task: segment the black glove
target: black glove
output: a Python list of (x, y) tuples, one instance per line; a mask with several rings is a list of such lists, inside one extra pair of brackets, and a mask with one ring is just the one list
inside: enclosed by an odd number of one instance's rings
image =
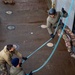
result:
[(50, 35), (52, 39), (53, 38), (56, 36), (53, 34)]
[(27, 57), (22, 57), (22, 59), (26, 61), (27, 59)]
[(64, 9), (63, 7), (62, 10), (63, 14), (67, 13)]
[(29, 74), (29, 75), (33, 75), (32, 70)]
[(19, 63), (20, 67), (22, 67), (22, 63)]

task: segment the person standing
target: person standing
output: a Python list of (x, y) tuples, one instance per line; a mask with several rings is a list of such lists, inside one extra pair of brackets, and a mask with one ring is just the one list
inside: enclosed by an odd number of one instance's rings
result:
[(18, 57), (24, 60), (27, 60), (27, 58), (22, 56), (22, 54), (16, 50), (16, 46), (11, 44), (9, 44), (5, 46), (3, 50), (0, 51), (0, 71), (4, 72), (1, 74), (4, 75), (10, 75), (8, 73), (6, 64), (9, 64), (7, 65), (12, 66), (12, 63), (11, 62), (13, 54), (17, 55)]

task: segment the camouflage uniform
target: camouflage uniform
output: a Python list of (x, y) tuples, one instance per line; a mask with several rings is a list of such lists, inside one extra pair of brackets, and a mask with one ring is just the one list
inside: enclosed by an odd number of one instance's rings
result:
[(6, 63), (10, 65), (11, 66), (12, 66), (11, 61), (13, 54), (17, 55), (18, 57), (22, 58), (22, 53), (21, 55), (18, 51), (14, 50), (13, 52), (9, 52), (6, 48), (8, 47), (6, 45), (2, 51), (0, 51), (0, 71), (1, 71), (6, 75), (8, 75), (7, 66), (6, 68)]
[(25, 75), (25, 73), (21, 67), (17, 67), (19, 68), (12, 66), (10, 69), (10, 75)]
[[(75, 35), (72, 33), (72, 31), (66, 26), (64, 33), (64, 32), (62, 37), (65, 40), (65, 43), (68, 50), (68, 52), (71, 52), (72, 46), (71, 44), (75, 45)], [(56, 26), (62, 14), (61, 12), (57, 12), (54, 18), (53, 18), (49, 15), (47, 19), (47, 24), (46, 25), (47, 25), (47, 30), (48, 30), (48, 32), (50, 35), (54, 33), (52, 31), (54, 28), (56, 28)], [(59, 23), (59, 27), (58, 27), (58, 36), (61, 33), (61, 30), (62, 30), (62, 24), (61, 23)], [(63, 17), (65, 17), (65, 18), (69, 15), (67, 13), (63, 14)], [(69, 37), (72, 37), (69, 39)], [(69, 35), (67, 36), (67, 34)], [(68, 37), (68, 36), (70, 36)], [(71, 43), (71, 42), (73, 42)]]

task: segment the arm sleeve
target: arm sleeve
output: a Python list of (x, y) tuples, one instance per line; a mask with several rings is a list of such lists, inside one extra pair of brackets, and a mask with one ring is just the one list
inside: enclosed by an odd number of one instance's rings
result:
[(6, 62), (7, 62), (9, 66), (13, 66), (12, 65), (10, 56), (5, 56), (5, 58), (4, 58)]
[(47, 18), (47, 24), (46, 22), (48, 32), (51, 36), (52, 33), (51, 26), (50, 20), (51, 19)]
[(20, 58), (22, 58), (22, 54), (16, 50), (14, 51), (15, 55), (16, 55)]

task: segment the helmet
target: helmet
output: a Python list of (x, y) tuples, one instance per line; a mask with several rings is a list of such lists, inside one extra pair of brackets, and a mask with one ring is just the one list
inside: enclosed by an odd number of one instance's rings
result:
[(19, 64), (19, 58), (15, 58), (11, 60), (12, 65), (15, 67)]
[(56, 14), (56, 10), (53, 8), (52, 7), (49, 11), (49, 15), (55, 15)]

